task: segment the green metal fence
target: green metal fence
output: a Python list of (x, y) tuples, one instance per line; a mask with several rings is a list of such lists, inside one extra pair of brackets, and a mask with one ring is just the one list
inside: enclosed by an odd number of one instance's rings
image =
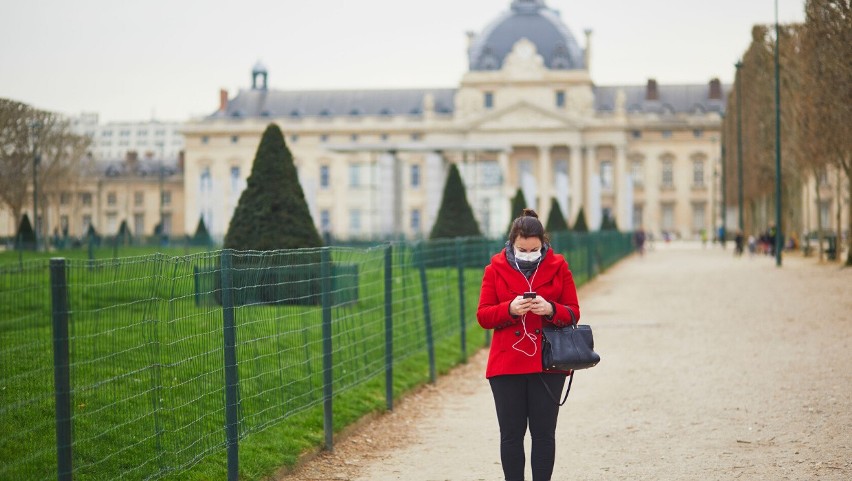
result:
[[(189, 475), (197, 464), (213, 458), (232, 481), (238, 477), (241, 445), (254, 443), (261, 432), (284, 424), (313, 409), (322, 410), (324, 437), (316, 443), (332, 448), (337, 398), (382, 397), (386, 409), (392, 409), (395, 395), (405, 389), (394, 372), (404, 366), (423, 366), (420, 382), (434, 381), (441, 366), (459, 363), (488, 340), (474, 319), (483, 267), (503, 242), (469, 238), (434, 242), (388, 244), (366, 248), (337, 247), (268, 252), (216, 251), (173, 257), (160, 254), (100, 260), (63, 258), (27, 260), (0, 267), (0, 467), (0, 479), (178, 479)], [(633, 250), (628, 233), (558, 234), (551, 239), (555, 250), (565, 254), (580, 285)], [(384, 385), (380, 391), (360, 389), (367, 385)]]

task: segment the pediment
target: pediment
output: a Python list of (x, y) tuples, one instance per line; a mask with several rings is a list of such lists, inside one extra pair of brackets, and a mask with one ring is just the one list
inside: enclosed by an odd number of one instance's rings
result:
[(523, 101), (504, 109), (489, 113), (471, 122), (469, 126), (470, 130), (491, 131), (545, 130), (554, 129), (573, 129), (579, 127), (576, 123), (565, 117), (532, 104)]

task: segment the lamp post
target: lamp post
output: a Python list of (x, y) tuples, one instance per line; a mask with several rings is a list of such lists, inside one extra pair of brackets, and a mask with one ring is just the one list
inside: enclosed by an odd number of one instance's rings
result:
[(34, 230), (35, 250), (39, 251), (39, 232), (38, 209), (38, 185), (37, 180), (38, 166), (40, 162), (40, 155), (38, 152), (38, 143), (41, 126), (41, 122), (37, 120), (31, 123), (33, 142), (33, 224)]
[(775, 165), (776, 173), (775, 190), (776, 200), (775, 219), (775, 254), (776, 266), (782, 266), (782, 261), (781, 252), (783, 244), (783, 239), (781, 225), (781, 211), (782, 207), (781, 188), (781, 139), (780, 96), (779, 54), (780, 31), (778, 21), (778, 1), (775, 0), (775, 49), (774, 64), (775, 86), (775, 107), (776, 127), (775, 132), (776, 140)]
[(727, 195), (726, 182), (727, 178), (726, 161), (726, 149), (725, 140), (723, 137), (721, 144), (721, 179), (720, 183), (721, 197), (721, 240), (720, 240), (722, 248), (724, 249), (726, 245), (727, 227)]
[(742, 142), (742, 105), (741, 70), (743, 63), (739, 61), (735, 64), (736, 70), (736, 90), (737, 112), (737, 165), (738, 187), (738, 227), (740, 231), (744, 236), (743, 201), (743, 175)]

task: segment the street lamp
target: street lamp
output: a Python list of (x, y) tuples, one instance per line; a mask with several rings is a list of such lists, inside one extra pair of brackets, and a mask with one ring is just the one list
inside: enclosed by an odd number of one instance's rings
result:
[(737, 112), (737, 165), (738, 187), (738, 227), (740, 231), (744, 236), (743, 203), (743, 186), (742, 131), (742, 106), (741, 69), (743, 65), (742, 61), (738, 61), (735, 65), (736, 69), (736, 90)]
[(31, 125), (33, 141), (33, 219), (35, 246), (35, 250), (39, 251), (39, 232), (38, 209), (38, 194), (37, 171), (40, 160), (40, 155), (38, 152), (38, 142), (41, 126), (41, 122), (37, 120), (34, 120)]
[(775, 166), (776, 172), (775, 193), (776, 197), (775, 246), (776, 267), (782, 265), (781, 252), (783, 244), (783, 239), (781, 225), (781, 211), (782, 207), (781, 188), (781, 145), (780, 90), (779, 67), (779, 50), (780, 34), (778, 20), (778, 1), (775, 0), (775, 49), (774, 64), (775, 86), (776, 147)]

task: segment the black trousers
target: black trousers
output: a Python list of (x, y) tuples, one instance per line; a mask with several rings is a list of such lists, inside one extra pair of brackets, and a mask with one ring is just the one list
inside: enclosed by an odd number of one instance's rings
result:
[(495, 376), (489, 379), (495, 403), (501, 438), (500, 446), (501, 460), (506, 481), (524, 481), (525, 454), (524, 449), (524, 439), (528, 426), (532, 442), (531, 462), (533, 481), (550, 481), (555, 459), (555, 433), (559, 406), (548, 393), (545, 388), (542, 379), (546, 382), (554, 396), (560, 396), (566, 378), (565, 374), (524, 374)]

